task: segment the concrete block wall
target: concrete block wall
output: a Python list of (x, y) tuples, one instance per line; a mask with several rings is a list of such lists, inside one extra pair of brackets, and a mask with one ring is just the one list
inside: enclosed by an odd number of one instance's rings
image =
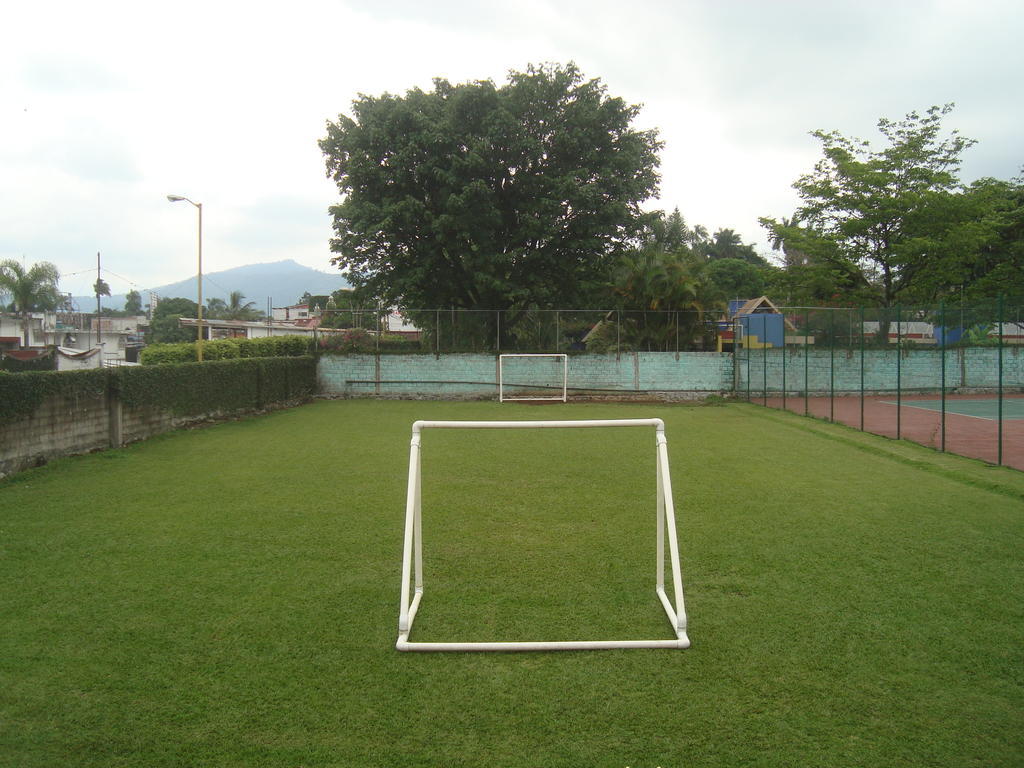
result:
[(153, 406), (129, 407), (121, 406), (121, 438), (119, 442), (123, 444), (134, 442), (172, 430), (183, 424), (188, 423), (188, 419), (176, 417), (168, 411)]
[[(742, 352), (737, 361), (739, 392), (751, 391), (762, 392), (766, 384), (769, 392), (782, 392), (784, 375), (786, 392), (828, 393), (833, 386), (836, 392), (859, 392), (861, 387), (861, 354), (859, 349), (808, 349), (789, 349), (751, 350), (748, 356)], [(863, 367), (863, 388), (869, 392), (895, 391), (898, 374), (901, 389), (909, 391), (939, 389), (943, 380), (943, 353), (940, 349), (908, 350), (901, 352), (890, 350), (864, 350)], [(999, 384), (999, 350), (991, 347), (947, 349), (945, 353), (945, 384), (948, 390), (995, 390)], [(1017, 347), (1003, 348), (1003, 387), (1010, 389), (1024, 388), (1024, 351)]]
[[(445, 354), (439, 355), (324, 355), (317, 366), (321, 393), (354, 397), (380, 395), (436, 398), (483, 398), (497, 396), (498, 372), (498, 357), (491, 354)], [(679, 396), (688, 393), (708, 393), (732, 391), (733, 365), (731, 355), (716, 353), (668, 353), (654, 352), (601, 355), (573, 355), (568, 358), (568, 382), (572, 391), (600, 395), (664, 393)]]
[(83, 453), (110, 446), (110, 418), (106, 395), (70, 397), (59, 395), (46, 398), (30, 417), (0, 426), (0, 477), (34, 466), (42, 465), (54, 458), (75, 453)]

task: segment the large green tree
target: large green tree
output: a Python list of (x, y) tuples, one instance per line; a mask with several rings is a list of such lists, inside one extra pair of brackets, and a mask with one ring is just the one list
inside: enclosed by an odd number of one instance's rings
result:
[(136, 289), (130, 289), (126, 295), (125, 306), (125, 312), (129, 315), (137, 315), (142, 314), (142, 301), (141, 294)]
[(747, 299), (756, 298), (764, 294), (766, 287), (765, 276), (769, 268), (756, 266), (750, 261), (740, 258), (721, 258), (709, 262), (705, 269), (707, 278), (723, 299)]
[(38, 262), (28, 269), (15, 260), (0, 261), (0, 295), (7, 296), (13, 310), (21, 315), (23, 339), (23, 346), (29, 346), (29, 324), (31, 311), (55, 310), (61, 301), (58, 287), (59, 273), (55, 265), (49, 262)]
[(992, 304), (991, 300), (1003, 295), (1008, 306), (1024, 307), (1024, 178), (1007, 181), (984, 178), (973, 183), (962, 193), (955, 206), (961, 220), (959, 225), (951, 229), (949, 241), (937, 256), (935, 267), (922, 277), (921, 288), (930, 299)]
[(862, 295), (868, 287), (877, 305), (891, 306), (898, 302), (925, 298), (918, 289), (929, 282), (929, 272), (935, 270), (952, 247), (975, 250), (983, 238), (981, 233), (963, 225), (971, 218), (957, 177), (962, 153), (975, 142), (954, 131), (944, 135), (941, 119), (952, 110), (952, 105), (930, 108), (923, 116), (913, 111), (900, 121), (881, 120), (877, 125), (888, 145), (875, 152), (867, 142), (848, 138), (835, 131), (816, 131), (812, 134), (821, 141), (823, 156), (812, 172), (799, 178), (794, 185), (803, 202), (793, 219), (780, 222), (770, 218), (760, 219), (775, 242), (784, 243), (813, 266), (815, 278), (830, 274), (842, 285)]
[(198, 305), (194, 302), (184, 298), (170, 298), (161, 300), (154, 311), (147, 340), (151, 343), (172, 343), (194, 341), (196, 337), (196, 331), (191, 328), (183, 328), (179, 322), (180, 317), (196, 318)]
[(410, 308), (444, 307), (515, 310), (584, 304), (607, 278), (616, 259), (643, 221), (638, 205), (656, 192), (659, 142), (655, 131), (638, 130), (631, 125), (640, 108), (609, 95), (599, 79), (586, 79), (574, 64), (535, 66), (511, 74), (500, 87), (490, 80), (456, 84), (438, 78), (430, 92), (414, 89), (403, 95), (362, 96), (353, 103), (352, 118), (344, 115), (327, 125), (327, 136), (320, 142), (329, 174), (337, 184), (343, 200), (330, 208), (335, 234), (331, 242), (335, 263), (361, 293)]

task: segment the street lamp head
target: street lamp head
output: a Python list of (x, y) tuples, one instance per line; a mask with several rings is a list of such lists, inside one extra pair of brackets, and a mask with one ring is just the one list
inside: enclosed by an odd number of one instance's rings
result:
[(168, 201), (173, 202), (183, 201), (187, 199), (183, 197), (175, 195), (167, 195)]

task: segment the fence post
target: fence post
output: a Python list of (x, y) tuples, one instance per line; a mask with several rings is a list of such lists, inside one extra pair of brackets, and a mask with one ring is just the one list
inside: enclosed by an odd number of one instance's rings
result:
[(860, 430), (864, 432), (865, 394), (865, 343), (864, 339), (865, 317), (865, 310), (863, 304), (860, 308), (860, 328), (859, 332), (860, 340)]
[(1003, 295), (1000, 294), (997, 301), (998, 343), (998, 427), (997, 450), (997, 464), (1002, 466), (1003, 450), (1003, 349), (1004, 335), (1003, 324), (1004, 306)]
[(940, 451), (945, 452), (946, 436), (946, 372), (945, 368), (946, 354), (946, 349), (948, 338), (948, 332), (945, 321), (945, 311), (944, 302), (940, 301), (939, 308), (939, 320), (942, 331), (942, 342), (940, 358), (941, 374), (940, 380), (941, 390), (941, 440)]
[[(896, 439), (901, 440), (901, 420), (902, 398), (901, 377), (902, 355), (902, 315), (901, 304), (896, 304), (897, 322), (897, 365), (896, 369), (897, 401), (897, 422)], [(888, 338), (886, 338), (884, 343), (888, 344)]]
[(765, 313), (762, 317), (762, 330), (761, 339), (763, 355), (763, 402), (766, 408), (768, 401), (767, 392), (768, 394), (767, 367), (767, 331), (766, 327), (767, 321), (767, 316)]
[(808, 308), (805, 312), (804, 355), (804, 416), (809, 415), (809, 345), (808, 338), (810, 329), (809, 320), (810, 313)]
[(835, 359), (835, 309), (829, 308), (829, 328), (830, 368), (830, 385), (829, 389), (830, 395), (830, 402), (829, 421), (834, 423), (834, 375), (835, 367), (834, 363)]
[(782, 399), (782, 410), (786, 410), (786, 391), (787, 387), (786, 374), (786, 358), (787, 354), (786, 335), (786, 327), (787, 319), (784, 313), (782, 322), (783, 326), (782, 330), (783, 338), (783, 342), (781, 350), (781, 377)]
[(621, 351), (621, 311), (616, 309), (616, 361), (620, 361)]
[(732, 317), (731, 322), (733, 336), (732, 340), (733, 380), (733, 384), (732, 391), (734, 395), (738, 396), (740, 392), (740, 364), (738, 354), (738, 327), (736, 319)]
[[(747, 315), (747, 324), (744, 330), (743, 338), (746, 366), (746, 401), (750, 403), (751, 388), (750, 365), (750, 349), (747, 343), (748, 333), (750, 326), (750, 317)], [(742, 319), (741, 321), (741, 328), (742, 326)]]

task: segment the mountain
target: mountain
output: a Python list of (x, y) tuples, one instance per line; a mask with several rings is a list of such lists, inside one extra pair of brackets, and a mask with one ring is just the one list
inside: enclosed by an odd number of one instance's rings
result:
[[(227, 301), (231, 291), (239, 291), (261, 311), (266, 311), (268, 300), (275, 306), (284, 306), (296, 303), (306, 291), (314, 295), (325, 295), (349, 285), (340, 273), (326, 273), (307, 267), (289, 259), (277, 262), (253, 264), (203, 275), (203, 301), (215, 297)], [(195, 300), (198, 294), (195, 276), (182, 281), (153, 288), (152, 292), (162, 299), (180, 297)], [(125, 300), (124, 293), (102, 298), (103, 308), (123, 309)], [(95, 296), (73, 297), (82, 312), (95, 311)], [(149, 305), (150, 291), (144, 289), (141, 293), (144, 307)]]

